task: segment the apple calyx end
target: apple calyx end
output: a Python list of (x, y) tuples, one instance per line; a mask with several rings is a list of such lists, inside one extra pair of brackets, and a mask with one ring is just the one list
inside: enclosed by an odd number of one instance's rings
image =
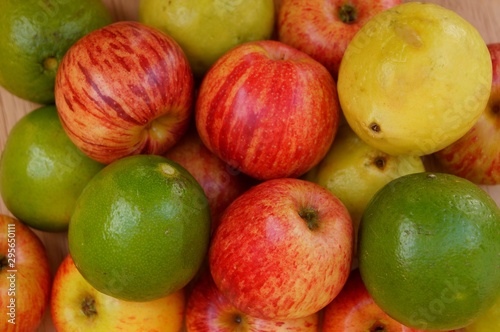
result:
[(339, 7), (338, 10), (338, 16), (341, 21), (346, 24), (351, 24), (356, 22), (358, 18), (358, 12), (356, 8), (353, 4), (349, 3), (345, 3)]
[(319, 226), (319, 223), (318, 212), (316, 209), (309, 207), (304, 207), (299, 211), (299, 215), (306, 223), (309, 229), (312, 231), (316, 230)]
[(86, 296), (82, 301), (81, 306), (81, 310), (84, 315), (88, 318), (92, 318), (92, 317), (97, 315), (98, 313), (95, 307), (95, 300), (94, 298), (90, 296)]

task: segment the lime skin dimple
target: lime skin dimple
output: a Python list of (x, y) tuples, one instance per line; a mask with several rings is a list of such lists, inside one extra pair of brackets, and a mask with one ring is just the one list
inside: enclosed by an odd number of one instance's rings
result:
[(110, 164), (94, 177), (85, 189), (77, 202), (77, 206), (71, 220), (68, 235), (70, 252), (77, 267), (85, 278), (98, 290), (108, 295), (131, 301), (149, 301), (172, 293), (182, 288), (194, 277), (205, 258), (209, 242), (210, 226), (210, 213), (207, 199), (200, 185), (185, 169), (167, 158), (151, 155), (137, 155), (120, 159)]

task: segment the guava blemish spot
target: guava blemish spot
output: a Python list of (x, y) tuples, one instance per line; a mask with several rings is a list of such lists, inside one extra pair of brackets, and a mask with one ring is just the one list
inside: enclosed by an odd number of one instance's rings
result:
[(395, 31), (397, 36), (398, 36), (406, 43), (416, 48), (420, 48), (423, 44), (420, 34), (413, 28), (407, 25), (401, 24), (395, 26)]
[(380, 126), (376, 123), (371, 123), (369, 126), (370, 130), (376, 133), (379, 133), (381, 130)]
[(160, 164), (160, 169), (163, 174), (168, 176), (172, 176), (172, 175), (176, 174), (176, 169), (167, 163), (162, 163), (164, 164)]
[(437, 177), (435, 174), (431, 173), (432, 174), (429, 174), (428, 173), (427, 178), (432, 179), (438, 178)]
[(58, 67), (58, 60), (54, 57), (46, 57), (43, 62), (43, 66), (46, 71), (56, 71)]

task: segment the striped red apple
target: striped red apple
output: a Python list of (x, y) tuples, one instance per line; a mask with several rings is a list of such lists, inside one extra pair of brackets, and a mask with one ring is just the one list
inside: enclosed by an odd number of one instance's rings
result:
[(255, 317), (246, 314), (234, 307), (215, 285), (209, 273), (204, 273), (196, 282), (189, 296), (187, 303), (185, 316), (186, 328), (186, 332), (223, 332), (246, 331), (273, 332), (318, 332), (319, 316), (317, 312), (305, 317), (288, 320), (268, 320)]
[(354, 1), (336, 0), (282, 0), (277, 23), (279, 40), (306, 53), (324, 65), (336, 79), (340, 64), (346, 48), (353, 37), (365, 23), (378, 13), (402, 3), (402, 0), (358, 0)]
[(188, 170), (199, 183), (202, 187), (207, 197), (210, 206), (211, 220), (211, 233), (215, 230), (221, 215), (227, 206), (235, 199), (250, 187), (255, 182), (244, 174), (233, 169), (208, 150), (202, 142), (194, 127), (190, 129), (174, 147), (168, 150), (164, 156), (176, 162)]
[(49, 307), (49, 302), (52, 279), (48, 254), (42, 241), (33, 230), (17, 219), (5, 214), (0, 214), (0, 302), (2, 317), (0, 321), (0, 331), (7, 332), (21, 331), (26, 332), (33, 332), (38, 331), (45, 314)]
[(339, 122), (340, 110), (335, 82), (325, 67), (304, 53), (275, 40), (266, 40), (246, 43), (232, 49), (219, 58), (204, 77), (200, 87), (195, 110), (196, 125), (200, 136), (206, 147), (228, 164), (248, 175), (260, 180), (268, 180), (274, 178), (297, 177), (305, 173), (324, 157), (334, 139)]
[(317, 184), (299, 179), (282, 178), (265, 181), (251, 188), (230, 204), (223, 214), (211, 242), (209, 253), (209, 266), (215, 285), (233, 306), (250, 316), (270, 320), (289, 320), (308, 316), (320, 310), (333, 300), (345, 284), (351, 269), (353, 246), (353, 226), (348, 210), (339, 199), (326, 189)]
[(191, 118), (194, 99), (194, 88), (193, 75), (186, 57), (179, 45), (169, 36), (160, 31), (137, 22), (120, 21), (91, 32), (79, 40), (68, 50), (61, 63), (56, 78), (55, 92), (56, 104), (63, 125), (71, 140), (88, 156), (102, 163), (109, 163), (117, 159), (134, 154), (162, 154), (175, 144), (185, 132)]

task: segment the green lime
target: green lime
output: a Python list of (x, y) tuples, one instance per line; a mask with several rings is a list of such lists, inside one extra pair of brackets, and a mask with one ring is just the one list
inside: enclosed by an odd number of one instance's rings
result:
[(69, 47), (80, 38), (89, 32), (113, 22), (111, 14), (101, 0), (74, 1), (50, 0), (39, 1), (35, 0), (2, 0), (0, 4), (0, 85), (13, 94), (23, 99), (42, 104), (49, 104), (54, 102), (54, 91), (55, 76), (60, 62)]
[(452, 330), (466, 326), (492, 306), (500, 289), (500, 211), (495, 202), (486, 192), (469, 181), (449, 174), (423, 172), (403, 176), (390, 182), (377, 192), (366, 208), (359, 228), (359, 269), (367, 289), (375, 301), (387, 314), (407, 326), (427, 330)]
[(0, 161), (0, 192), (6, 206), (13, 215), (31, 227), (44, 231), (66, 231), (78, 197), (88, 182), (104, 165), (91, 159), (78, 149), (69, 138), (63, 128), (54, 105), (49, 105), (35, 109), (21, 118), (14, 126), (8, 135)]
[(100, 292), (121, 299), (131, 301), (147, 301), (166, 296), (184, 287), (195, 276), (207, 253), (210, 231), (210, 213), (208, 201), (201, 186), (188, 171), (178, 164), (164, 157), (155, 155), (136, 155), (120, 159), (108, 165), (89, 182), (79, 198), (68, 230), (69, 249), (76, 266), (87, 281)]

